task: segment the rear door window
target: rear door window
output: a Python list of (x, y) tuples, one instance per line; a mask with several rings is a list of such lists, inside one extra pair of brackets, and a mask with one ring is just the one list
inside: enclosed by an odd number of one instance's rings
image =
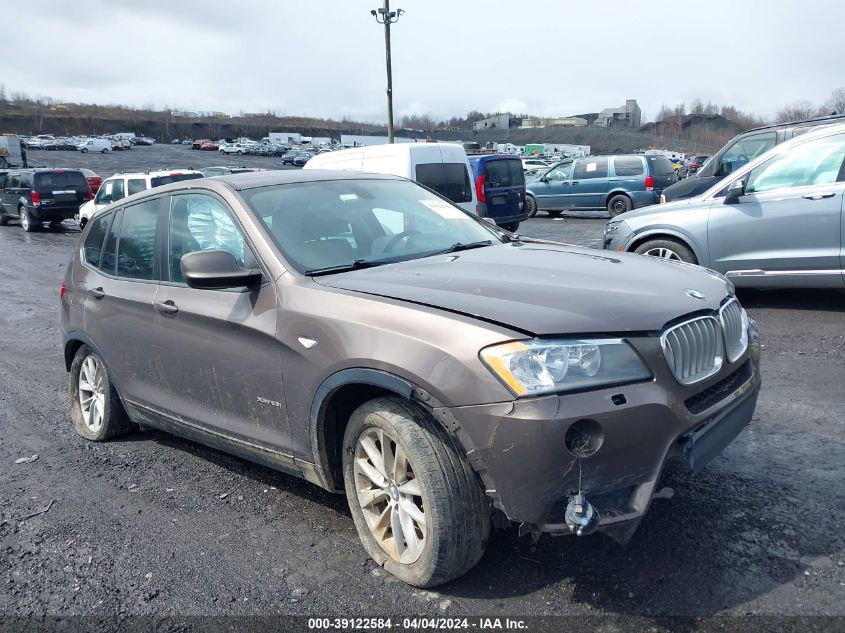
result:
[(127, 183), (127, 195), (131, 195), (145, 191), (147, 187), (145, 179), (129, 179)]
[(455, 203), (463, 203), (472, 201), (471, 187), (467, 165), (463, 163), (428, 163), (426, 164), (417, 164), (415, 181), (435, 191)]
[(597, 157), (595, 158), (583, 159), (576, 161), (573, 174), (573, 180), (581, 180), (601, 178), (606, 178), (608, 174), (608, 159), (605, 157)]
[(117, 253), (117, 276), (133, 279), (144, 280), (153, 280), (155, 276), (156, 228), (158, 217), (159, 199), (153, 199), (123, 209), (123, 218), (120, 229)]
[(485, 163), (485, 186), (491, 188), (515, 187), (524, 185), (524, 175), (521, 160), (490, 160)]
[(623, 156), (621, 157), (614, 157), (613, 162), (616, 176), (633, 176), (642, 175), (644, 170), (642, 158), (637, 157)]
[(98, 268), (101, 262), (103, 245), (109, 226), (112, 215), (108, 215), (94, 220), (83, 247), (85, 261), (92, 266)]

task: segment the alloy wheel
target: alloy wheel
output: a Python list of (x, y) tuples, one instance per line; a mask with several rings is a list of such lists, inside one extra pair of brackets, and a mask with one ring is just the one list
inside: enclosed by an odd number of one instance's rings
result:
[(657, 247), (647, 250), (643, 254), (648, 256), (678, 261), (683, 261), (681, 257), (677, 253), (670, 249), (663, 247)]
[(95, 356), (89, 355), (83, 361), (79, 371), (78, 390), (79, 403), (85, 425), (94, 433), (99, 433), (102, 428), (104, 421), (105, 393), (105, 373), (101, 363)]
[(371, 533), (382, 548), (392, 559), (403, 564), (412, 564), (420, 558), (426, 546), (426, 517), (420, 485), (403, 447), (381, 428), (369, 427), (360, 434), (356, 443), (354, 466), (354, 476), (357, 499)]
[(19, 210), (19, 218), (20, 224), (24, 231), (29, 232), (30, 228), (31, 219), (28, 212), (25, 208), (21, 207)]

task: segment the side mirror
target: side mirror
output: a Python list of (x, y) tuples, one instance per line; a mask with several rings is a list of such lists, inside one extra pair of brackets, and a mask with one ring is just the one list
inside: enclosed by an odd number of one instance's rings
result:
[(260, 270), (241, 268), (235, 259), (229, 252), (221, 250), (209, 250), (189, 253), (182, 256), (180, 266), (183, 275), (190, 288), (214, 290), (252, 286), (261, 280), (262, 275)]
[(745, 184), (744, 180), (740, 179), (733, 182), (728, 188), (725, 198), (725, 203), (729, 204), (738, 202), (739, 198), (745, 194)]

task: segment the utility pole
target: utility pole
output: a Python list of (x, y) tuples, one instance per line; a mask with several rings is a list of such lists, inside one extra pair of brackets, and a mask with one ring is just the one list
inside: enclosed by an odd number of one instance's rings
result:
[(390, 144), (394, 143), (393, 103), (392, 84), (391, 48), (390, 35), (390, 25), (398, 21), (399, 17), (405, 12), (401, 9), (391, 13), (389, 6), (389, 0), (384, 0), (384, 6), (378, 9), (371, 10), (371, 13), (379, 24), (383, 24), (385, 28), (385, 50), (386, 56), (387, 90), (388, 138)]

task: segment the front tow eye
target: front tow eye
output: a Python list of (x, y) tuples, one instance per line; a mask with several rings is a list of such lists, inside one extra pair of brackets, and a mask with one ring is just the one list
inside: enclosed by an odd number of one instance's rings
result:
[(569, 499), (565, 514), (565, 521), (571, 531), (580, 536), (592, 534), (598, 528), (599, 520), (599, 512), (582, 494), (576, 494)]

